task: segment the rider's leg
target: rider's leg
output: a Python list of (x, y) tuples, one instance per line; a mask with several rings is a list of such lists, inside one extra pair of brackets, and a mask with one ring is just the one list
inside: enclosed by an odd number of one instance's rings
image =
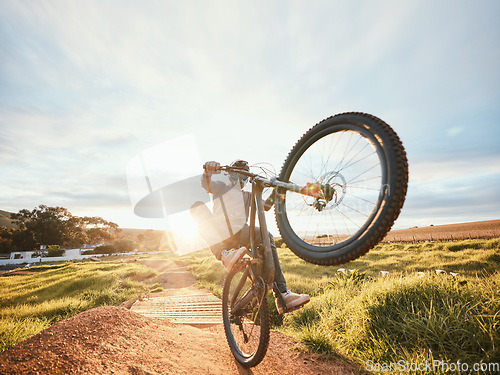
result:
[(237, 261), (243, 257), (246, 252), (246, 248), (237, 248), (238, 243), (232, 246), (230, 239), (225, 239), (223, 235), (220, 234), (223, 233), (223, 229), (218, 227), (218, 222), (212, 213), (203, 202), (197, 202), (191, 206), (190, 212), (197, 226), (198, 231), (202, 238), (206, 241), (215, 257), (222, 262), (227, 271), (229, 272)]
[(214, 216), (208, 207), (202, 202), (196, 202), (191, 206), (190, 212), (196, 224), (199, 234), (203, 238), (210, 248), (212, 252), (218, 260), (221, 260), (222, 251), (226, 248), (223, 242), (223, 238), (220, 234), (220, 232), (217, 227), (217, 220), (215, 220)]
[[(288, 289), (285, 278), (282, 271), (276, 247), (274, 237), (269, 233), (271, 245), (271, 250), (273, 255), (273, 259), (275, 267), (275, 281), (277, 285), (280, 292), (285, 294)], [(250, 249), (250, 237), (249, 226), (245, 225), (240, 232), (240, 243)], [(262, 245), (263, 243), (261, 232), (259, 227), (255, 227), (256, 235), (256, 244)]]
[(273, 254), (273, 258), (275, 267), (275, 281), (277, 285), (278, 289), (282, 294), (287, 292), (287, 286), (285, 278), (282, 271), (278, 255), (276, 246), (275, 244), (274, 237), (269, 233), (271, 245), (271, 249)]

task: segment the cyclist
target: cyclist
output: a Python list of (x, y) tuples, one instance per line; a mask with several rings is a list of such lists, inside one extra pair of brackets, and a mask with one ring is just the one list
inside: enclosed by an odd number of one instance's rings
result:
[[(229, 184), (222, 181), (212, 181), (212, 174), (220, 174), (220, 163), (213, 161), (205, 162), (201, 183), (202, 187), (213, 196), (213, 214), (203, 202), (196, 202), (191, 209), (192, 216), (197, 225), (200, 234), (209, 245), (212, 252), (223, 264), (228, 272), (246, 253), (250, 245), (250, 235), (248, 221), (251, 196), (249, 192), (242, 190), (248, 181), (248, 177), (242, 174), (234, 172), (229, 172)], [(273, 236), (270, 234), (271, 247), (275, 266), (275, 281), (286, 305), (288, 311), (298, 309), (310, 301), (310, 297), (305, 294), (301, 295), (293, 293), (288, 289), (280, 264)], [(231, 167), (249, 172), (248, 163), (243, 160), (237, 160), (231, 163)], [(260, 229), (255, 229), (257, 245), (263, 243)], [(276, 298), (276, 306), (280, 315), (285, 311)], [(273, 195), (265, 203), (266, 209), (270, 209)]]

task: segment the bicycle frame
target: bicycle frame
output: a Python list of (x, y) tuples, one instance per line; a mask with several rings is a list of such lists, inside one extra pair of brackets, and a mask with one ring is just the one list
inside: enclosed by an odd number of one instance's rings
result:
[[(279, 188), (296, 192), (302, 194), (314, 197), (318, 197), (317, 189), (312, 189), (308, 186), (304, 187), (291, 183), (287, 183), (280, 181), (275, 178), (267, 179), (253, 173), (248, 172), (228, 166), (224, 166), (220, 169), (227, 172), (234, 171), (249, 177), (252, 188), (251, 191), (250, 219), (249, 227), (250, 237), (250, 252), (252, 260), (258, 257), (257, 250), (257, 245), (255, 240), (256, 222), (258, 220), (264, 247), (264, 271), (262, 276), (267, 285), (273, 285), (274, 289), (275, 266), (271, 247), (271, 243), (265, 215), (265, 212), (262, 195), (264, 188), (268, 187)], [(233, 311), (237, 311), (239, 303), (233, 307)], [(252, 270), (252, 279), (256, 278)], [(281, 293), (276, 294), (281, 297)]]
[[(278, 299), (286, 312), (288, 311), (282, 297), (274, 281), (275, 275), (275, 269), (274, 260), (271, 247), (271, 243), (265, 215), (264, 205), (262, 195), (264, 188), (268, 187), (279, 188), (281, 192), (289, 190), (304, 195), (316, 198), (322, 197), (321, 185), (314, 183), (302, 186), (291, 183), (280, 181), (274, 177), (268, 179), (256, 174), (228, 166), (221, 166), (220, 170), (228, 172), (236, 172), (240, 174), (248, 176), (252, 187), (251, 191), (250, 216), (249, 230), (250, 234), (250, 254), (252, 259), (246, 262), (251, 263), (259, 262), (257, 250), (257, 245), (255, 240), (256, 222), (258, 220), (264, 247), (264, 267), (262, 275), (256, 275), (250, 266), (248, 275), (254, 282), (261, 276), (266, 285), (272, 286)], [(233, 313), (237, 314), (240, 307), (246, 305), (247, 299), (253, 298), (252, 291), (232, 307)]]
[(271, 247), (270, 239), (265, 216), (265, 211), (263, 205), (262, 193), (264, 188), (263, 182), (260, 178), (254, 177), (252, 180), (252, 189), (250, 213), (250, 236), (251, 252), (252, 258), (256, 258), (257, 254), (257, 250), (255, 242), (255, 228), (256, 216), (258, 217), (259, 225), (263, 242), (265, 254), (264, 275), (267, 285), (271, 285), (274, 281), (275, 269)]

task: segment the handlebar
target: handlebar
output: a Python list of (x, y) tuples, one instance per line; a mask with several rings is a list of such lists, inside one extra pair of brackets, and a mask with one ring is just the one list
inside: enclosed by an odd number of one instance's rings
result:
[(219, 170), (229, 172), (234, 172), (239, 173), (246, 176), (250, 178), (258, 177), (262, 177), (258, 175), (257, 174), (246, 171), (242, 169), (235, 168), (230, 166), (221, 166), (219, 169)]
[[(234, 172), (239, 173), (248, 177), (251, 178), (262, 177), (258, 175), (244, 170), (229, 166), (219, 166), (219, 168), (215, 170), (218, 171)], [(206, 172), (206, 164), (205, 165), (204, 163), (203, 168)]]
[(268, 187), (281, 188), (312, 197), (317, 198), (321, 195), (321, 186), (317, 183), (309, 183), (305, 186), (301, 186), (290, 182), (285, 182), (278, 180), (275, 176), (270, 179), (263, 177), (257, 174), (240, 169), (229, 166), (221, 166), (218, 170), (222, 171), (231, 172), (235, 172), (244, 175), (248, 177), (252, 180), (262, 184), (263, 186)]

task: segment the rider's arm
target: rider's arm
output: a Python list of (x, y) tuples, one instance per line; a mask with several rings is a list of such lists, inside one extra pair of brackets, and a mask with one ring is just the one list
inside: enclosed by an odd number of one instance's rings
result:
[(220, 174), (220, 163), (213, 161), (209, 161), (204, 164), (203, 169), (204, 167), (204, 172), (201, 178), (201, 186), (208, 192), (212, 194), (218, 190), (218, 185), (221, 181), (211, 181), (212, 174)]

